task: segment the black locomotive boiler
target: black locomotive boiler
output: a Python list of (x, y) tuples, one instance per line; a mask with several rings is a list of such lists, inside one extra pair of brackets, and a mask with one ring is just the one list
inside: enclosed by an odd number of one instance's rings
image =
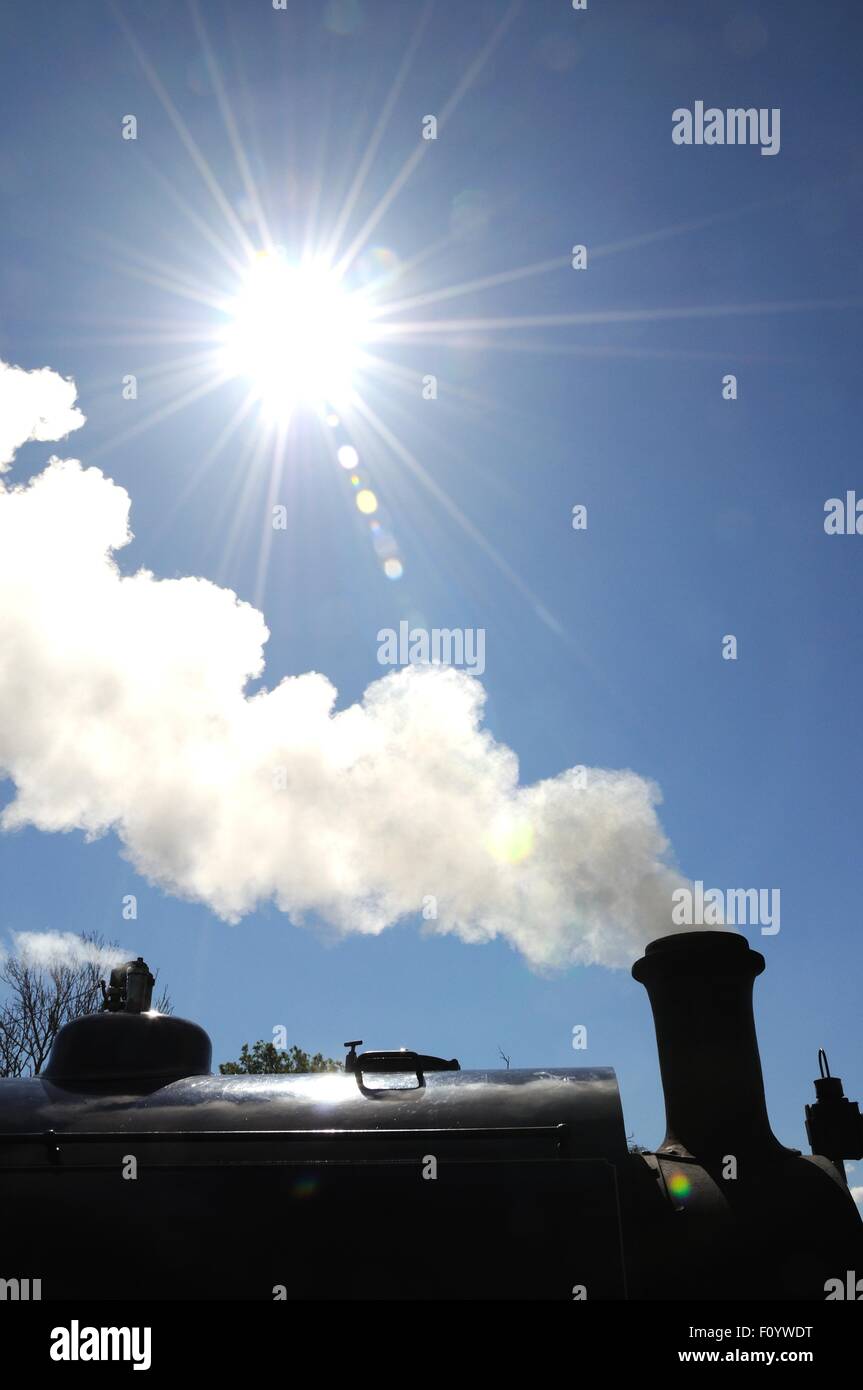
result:
[(213, 1076), (209, 1038), (197, 1024), (150, 1011), (151, 975), (141, 959), (114, 972), (103, 1012), (72, 1022), (61, 1031), (42, 1075), (0, 1081), (0, 1288), (7, 1299), (37, 1290), (42, 1299), (700, 1299), (824, 1300), (826, 1283), (863, 1269), (863, 1226), (845, 1181), (842, 1160), (861, 1154), (861, 1117), (836, 1078), (822, 1077), (807, 1113), (812, 1156), (784, 1148), (769, 1128), (752, 1008), (752, 985), (765, 963), (741, 935), (723, 931), (694, 931), (653, 941), (631, 972), (646, 987), (653, 1008), (667, 1115), (667, 1135), (655, 1153), (629, 1153), (615, 1074), (610, 1068), (462, 1071), (457, 1061), (404, 1052), (350, 1052), (342, 1074)]

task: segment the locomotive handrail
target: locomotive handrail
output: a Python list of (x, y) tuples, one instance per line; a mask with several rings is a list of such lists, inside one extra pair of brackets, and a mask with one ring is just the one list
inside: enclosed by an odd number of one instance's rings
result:
[[(526, 1141), (529, 1146), (524, 1157), (531, 1153), (547, 1162), (563, 1161), (567, 1124), (560, 1123), (546, 1126), (508, 1126), (388, 1129), (229, 1130), (112, 1130), (56, 1132), (52, 1130), (0, 1134), (0, 1156), (5, 1151), (7, 1158), (0, 1161), (0, 1172), (19, 1170), (23, 1158), (13, 1159), (11, 1150), (37, 1145), (46, 1150), (47, 1164), (27, 1160), (27, 1166), (48, 1167), (56, 1171), (63, 1170), (63, 1149), (67, 1145), (81, 1153), (88, 1146), (103, 1147), (118, 1143), (124, 1148), (160, 1144), (169, 1152), (190, 1144), (200, 1147), (211, 1142), (216, 1153), (223, 1155), (233, 1146), (266, 1145), (264, 1152), (271, 1154), (282, 1144), (295, 1151), (298, 1161), (309, 1162), (305, 1145), (317, 1143), (322, 1148), (332, 1140), (340, 1147), (355, 1141), (359, 1144), (371, 1142), (383, 1149), (393, 1140), (395, 1148), (412, 1142), (425, 1148), (433, 1144), (451, 1151), (454, 1141), (482, 1145), (473, 1151), (476, 1161), (488, 1153), (488, 1144), (501, 1145), (507, 1141)], [(69, 1171), (76, 1171), (82, 1164), (70, 1154)], [(352, 1163), (354, 1158), (340, 1159), (333, 1157), (331, 1163)], [(217, 1166), (226, 1160), (220, 1157)]]
[[(461, 1071), (458, 1059), (446, 1059), (406, 1049), (369, 1051), (357, 1055), (354, 1048), (358, 1044), (351, 1044), (352, 1050), (346, 1062), (346, 1070), (351, 1072), (355, 1077), (359, 1091), (366, 1097), (372, 1099), (390, 1096), (406, 1089), (420, 1089), (425, 1087), (425, 1071)], [(417, 1081), (416, 1087), (369, 1087), (363, 1081), (363, 1072), (374, 1074), (415, 1074)]]
[(0, 1145), (10, 1143), (44, 1143), (53, 1148), (66, 1143), (189, 1141), (222, 1140), (226, 1141), (271, 1140), (342, 1139), (421, 1140), (429, 1137), (455, 1139), (555, 1138), (560, 1141), (569, 1127), (564, 1123), (545, 1126), (528, 1126), (440, 1127), (351, 1129), (343, 1128), (288, 1130), (273, 1129), (265, 1130), (157, 1130), (39, 1131), (0, 1133)]

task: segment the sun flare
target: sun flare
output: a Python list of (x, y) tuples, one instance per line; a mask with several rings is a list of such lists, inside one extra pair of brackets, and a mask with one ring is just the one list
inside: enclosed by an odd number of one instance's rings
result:
[(223, 366), (229, 374), (247, 378), (268, 414), (283, 419), (300, 407), (321, 410), (328, 406), (342, 407), (351, 399), (356, 372), (362, 358), (362, 348), (369, 335), (369, 314), (362, 295), (347, 292), (327, 264), (315, 261), (294, 265), (277, 251), (263, 251), (255, 257), (235, 298), (228, 305), (229, 323), (224, 335)]

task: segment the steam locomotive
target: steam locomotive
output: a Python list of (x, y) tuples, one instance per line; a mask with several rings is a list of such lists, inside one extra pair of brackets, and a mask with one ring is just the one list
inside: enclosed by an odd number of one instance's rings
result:
[(213, 1076), (209, 1036), (195, 1023), (151, 1011), (152, 974), (141, 958), (114, 970), (102, 1010), (62, 1028), (42, 1075), (0, 1082), (0, 1289), (13, 1298), (29, 1280), (45, 1300), (321, 1299), (824, 1300), (829, 1283), (863, 1267), (863, 1226), (846, 1184), (843, 1161), (863, 1153), (863, 1120), (823, 1061), (814, 1104), (806, 1107), (811, 1156), (781, 1146), (769, 1127), (752, 1007), (752, 985), (765, 963), (740, 934), (693, 930), (653, 941), (631, 972), (648, 990), (654, 1016), (667, 1118), (667, 1137), (654, 1153), (629, 1152), (615, 1074), (609, 1068), (462, 1071), (457, 1061), (412, 1052), (358, 1051), (361, 1041), (350, 1042), (344, 1073), (299, 1075)]

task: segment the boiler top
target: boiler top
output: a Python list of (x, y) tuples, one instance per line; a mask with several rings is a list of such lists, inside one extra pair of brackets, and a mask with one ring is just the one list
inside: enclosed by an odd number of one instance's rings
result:
[[(76, 1150), (91, 1134), (95, 1143), (141, 1135), (163, 1136), (167, 1145), (186, 1136), (230, 1142), (231, 1138), (308, 1143), (393, 1136), (393, 1131), (413, 1132), (419, 1140), (428, 1130), (470, 1143), (514, 1146), (525, 1155), (621, 1160), (628, 1153), (616, 1074), (609, 1068), (570, 1069), (428, 1072), (422, 1087), (408, 1074), (366, 1076), (363, 1091), (351, 1073), (242, 1076), (194, 1076), (141, 1092), (130, 1083), (61, 1085), (44, 1076), (0, 1082), (0, 1167), (21, 1161), (20, 1143), (26, 1133), (37, 1147), (49, 1130), (62, 1148), (64, 1134)], [(7, 1145), (2, 1139), (16, 1134), (19, 1143)], [(191, 1151), (183, 1159), (195, 1162)]]

